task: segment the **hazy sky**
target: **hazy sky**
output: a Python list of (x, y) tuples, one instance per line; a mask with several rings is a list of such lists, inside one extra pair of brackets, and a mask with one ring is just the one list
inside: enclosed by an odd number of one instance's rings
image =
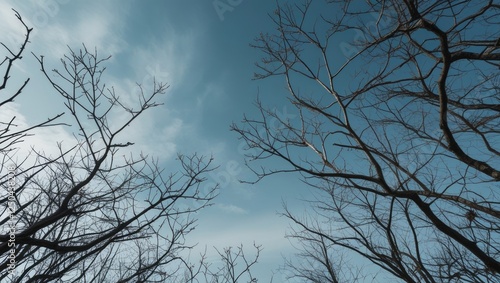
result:
[[(151, 89), (152, 77), (170, 84), (169, 92), (158, 98), (164, 105), (148, 112), (130, 127), (126, 138), (136, 143), (131, 149), (136, 153), (141, 152), (157, 156), (168, 171), (176, 172), (176, 152), (187, 154), (196, 152), (213, 156), (220, 169), (207, 178), (209, 183), (220, 182), (221, 188), (213, 206), (200, 213), (198, 227), (187, 239), (188, 243), (199, 243), (198, 248), (192, 255), (194, 259), (199, 251), (207, 247), (209, 254), (213, 255), (213, 247), (222, 248), (242, 244), (250, 249), (253, 242), (264, 246), (256, 276), (265, 283), (282, 261), (281, 255), (288, 255), (294, 250), (285, 236), (288, 224), (278, 213), (284, 201), (300, 212), (302, 208), (299, 199), (308, 197), (309, 190), (299, 182), (297, 177), (280, 175), (254, 185), (239, 184), (238, 179), (252, 180), (253, 176), (244, 166), (243, 145), (229, 129), (230, 124), (242, 120), (244, 112), (247, 116), (258, 115), (254, 103), (258, 95), (264, 103), (293, 119), (293, 110), (285, 104), (285, 87), (283, 79), (271, 79), (263, 81), (252, 81), (253, 74), (257, 69), (254, 64), (262, 54), (248, 46), (260, 32), (271, 31), (272, 27), (268, 14), (275, 8), (275, 2), (266, 0), (220, 1), (203, 0), (177, 1), (15, 1), (0, 1), (0, 29), (7, 32), (2, 34), (2, 41), (17, 45), (22, 39), (22, 29), (11, 8), (18, 10), (29, 26), (34, 28), (33, 36), (22, 61), (16, 67), (12, 80), (12, 88), (28, 77), (32, 80), (18, 100), (3, 115), (17, 114), (19, 120), (28, 124), (47, 119), (51, 115), (62, 111), (62, 102), (39, 72), (39, 67), (30, 52), (45, 56), (45, 61), (50, 68), (61, 68), (59, 60), (70, 47), (77, 51), (83, 44), (92, 49), (96, 47), (101, 56), (113, 55), (107, 65), (106, 82), (126, 99), (130, 99), (137, 90), (135, 82), (142, 83), (146, 90)], [(55, 148), (55, 142), (72, 138), (67, 129), (60, 127), (47, 130), (29, 141), (48, 152)], [(233, 2), (234, 7), (220, 5)], [(282, 281), (275, 276), (274, 282)]]

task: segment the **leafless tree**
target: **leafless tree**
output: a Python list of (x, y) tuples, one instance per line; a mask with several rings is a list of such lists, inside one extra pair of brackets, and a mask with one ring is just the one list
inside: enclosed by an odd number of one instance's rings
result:
[[(155, 82), (151, 94), (141, 90), (136, 107), (124, 103), (114, 89), (107, 87), (101, 79), (107, 58), (99, 58), (97, 51), (90, 51), (85, 47), (80, 51), (71, 51), (62, 60), (62, 70), (46, 71), (47, 64), (42, 56), (37, 56), (41, 70), (66, 108), (67, 114), (60, 114), (36, 125), (21, 129), (14, 116), (8, 121), (0, 121), (0, 147), (3, 157), (0, 178), (2, 189), (0, 227), (7, 227), (14, 220), (16, 276), (9, 274), (9, 260), (4, 258), (13, 251), (9, 244), (10, 232), (3, 229), (0, 235), (0, 282), (27, 282), (188, 282), (196, 272), (181, 252), (190, 248), (184, 238), (194, 227), (193, 214), (206, 206), (214, 196), (215, 188), (201, 189), (205, 174), (213, 170), (212, 159), (196, 155), (187, 156), (179, 155), (180, 172), (168, 175), (159, 165), (157, 160), (144, 155), (131, 155), (128, 149), (132, 143), (124, 140), (129, 125), (146, 111), (160, 105), (154, 100), (168, 89), (166, 84)], [(56, 125), (68, 125), (67, 129), (74, 130), (74, 140), (66, 140), (59, 144), (59, 152), (56, 156), (45, 154), (35, 147), (26, 158), (14, 155), (34, 130)], [(28, 83), (29, 79), (12, 94), (4, 92), (13, 72), (12, 64), (21, 59), (30, 38), (31, 31), (16, 11), (17, 17), (26, 30), (25, 39), (19, 49), (1, 44), (8, 54), (1, 64), (4, 75), (0, 91), (0, 108), (4, 108), (18, 97)], [(11, 173), (16, 181), (14, 206), (4, 192), (8, 190)], [(122, 114), (118, 124), (111, 117)], [(4, 217), (10, 213), (16, 217)]]
[(236, 247), (236, 252), (234, 247), (227, 247), (220, 251), (219, 249), (215, 248), (218, 254), (217, 260), (213, 262), (207, 261), (204, 257), (196, 278), (196, 282), (219, 283), (253, 283), (258, 281), (258, 279), (252, 275), (252, 268), (257, 264), (262, 247), (254, 244), (256, 254), (252, 257), (246, 255), (242, 245)]
[[(286, 172), (299, 173), (307, 184), (318, 189), (313, 202), (316, 209), (307, 217), (299, 217), (287, 210), (283, 213), (297, 226), (293, 236), (310, 243), (304, 246), (306, 257), (316, 264), (314, 269), (295, 266), (295, 275), (300, 277), (304, 270), (314, 272), (314, 276), (301, 276), (307, 282), (336, 282), (393, 280), (407, 282), (500, 282), (500, 186), (500, 85), (500, 4), (496, 1), (309, 1), (279, 4), (275, 13), (271, 16), (276, 28), (275, 32), (262, 34), (253, 45), (264, 53), (256, 79), (278, 76), (285, 79), (288, 95), (300, 119), (284, 119), (258, 102), (262, 115), (257, 118), (244, 118), (243, 125), (233, 125), (233, 130), (239, 133), (254, 153), (249, 158), (254, 162), (271, 158), (283, 159), (288, 166), (275, 168), (251, 167), (260, 179), (269, 175)], [(280, 121), (280, 127), (270, 124), (271, 119)], [(353, 268), (362, 272), (348, 273), (345, 268)]]

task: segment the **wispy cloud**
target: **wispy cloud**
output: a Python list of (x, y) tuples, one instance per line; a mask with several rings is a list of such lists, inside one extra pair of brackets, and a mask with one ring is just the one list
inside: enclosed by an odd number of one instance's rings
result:
[[(192, 47), (197, 45), (194, 30), (177, 31), (165, 21), (165, 31), (161, 36), (149, 39), (143, 42), (125, 42), (128, 19), (132, 12), (129, 6), (121, 1), (104, 1), (93, 3), (92, 6), (85, 2), (49, 1), (52, 6), (34, 0), (25, 2), (9, 1), (0, 3), (0, 16), (7, 16), (1, 23), (2, 30), (10, 32), (11, 37), (15, 35), (19, 43), (22, 39), (22, 27), (15, 17), (11, 7), (18, 10), (28, 25), (34, 27), (34, 31), (30, 47), (37, 54), (46, 56), (46, 62), (52, 67), (58, 68), (57, 59), (68, 53), (67, 45), (78, 50), (83, 42), (91, 51), (95, 46), (102, 58), (109, 55), (115, 56), (123, 52), (126, 56), (121, 57), (119, 64), (128, 68), (115, 68), (113, 73), (107, 72), (107, 86), (113, 85), (123, 102), (132, 106), (138, 101), (139, 93), (136, 82), (142, 85), (146, 95), (153, 91), (153, 79), (172, 85), (167, 93), (172, 93), (171, 89), (184, 83), (189, 69), (192, 65)], [(183, 134), (188, 126), (182, 119), (175, 117), (166, 101), (167, 97), (158, 96), (157, 102), (166, 104), (153, 110), (146, 112), (127, 129), (126, 139), (137, 144), (132, 150), (142, 152), (162, 158), (169, 158), (177, 152), (177, 137)], [(125, 114), (109, 118), (118, 125)], [(39, 66), (23, 66), (19, 67), (25, 70), (38, 70)], [(48, 93), (52, 91), (45, 86), (41, 92)], [(112, 60), (107, 64), (119, 63)], [(10, 113), (21, 117), (20, 113)], [(39, 76), (32, 73), (28, 76)], [(71, 135), (64, 133), (65, 138)], [(52, 138), (61, 136), (56, 134)]]
[[(86, 2), (50, 1), (10, 1), (2, 2), (0, 7), (2, 18), (4, 14), (13, 13), (11, 8), (16, 9), (21, 15), (28, 26), (33, 28), (32, 37), (32, 42), (37, 54), (42, 54), (48, 57), (61, 58), (67, 51), (67, 46), (79, 48), (83, 42), (91, 48), (96, 47), (107, 54), (116, 54), (126, 48), (122, 36), (128, 13), (128, 6), (120, 1), (99, 1), (90, 5)], [(14, 26), (19, 24), (9, 20), (8, 25)]]
[[(162, 161), (173, 158), (177, 152), (177, 137), (182, 134), (183, 126), (183, 120), (170, 116), (160, 105), (159, 108), (146, 111), (126, 129), (126, 133), (119, 138), (119, 142), (131, 142), (135, 144), (128, 149), (136, 153), (140, 153), (158, 158)], [(120, 125), (131, 114), (123, 113), (110, 119), (111, 124)]]
[(155, 77), (157, 81), (161, 81), (168, 84), (174, 89), (186, 82), (187, 78), (187, 71), (192, 68), (193, 46), (197, 45), (195, 33), (189, 30), (182, 32), (177, 31), (172, 28), (166, 28), (167, 30), (160, 38), (152, 38), (145, 43), (139, 44), (131, 48), (128, 65), (135, 71), (135, 77), (138, 83), (152, 82), (152, 78)]
[(2, 1), (0, 4), (0, 19), (2, 19), (0, 22), (0, 29), (2, 30), (2, 34), (0, 36), (2, 42), (8, 46), (15, 43), (20, 43), (23, 38), (24, 33), (24, 29), (20, 22), (15, 16), (14, 12), (11, 5), (7, 2)]
[[(26, 164), (33, 164), (35, 156), (31, 154), (32, 150), (41, 151), (47, 156), (51, 156), (54, 157), (59, 155), (59, 147), (58, 142), (63, 141), (70, 141), (74, 139), (63, 126), (57, 126), (45, 127), (36, 129), (30, 132), (30, 136), (23, 138), (21, 142), (12, 147), (12, 149), (16, 149), (12, 155), (18, 162), (22, 162), (27, 157)], [(12, 123), (11, 130), (13, 132), (21, 131), (31, 126), (25, 116), (20, 113), (19, 106), (17, 103), (9, 103), (2, 106), (0, 113), (0, 123), (8, 123), (14, 116), (15, 118)], [(68, 149), (74, 145), (67, 142), (60, 145), (63, 150)]]
[(225, 212), (233, 214), (248, 214), (248, 211), (242, 208), (232, 204), (225, 204), (221, 203), (216, 206), (219, 208), (219, 209)]

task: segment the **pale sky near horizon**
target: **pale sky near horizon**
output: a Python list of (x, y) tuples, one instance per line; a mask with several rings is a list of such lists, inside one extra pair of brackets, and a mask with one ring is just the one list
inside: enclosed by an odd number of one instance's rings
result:
[[(303, 207), (299, 200), (306, 197), (309, 191), (296, 176), (278, 176), (267, 179), (255, 185), (239, 184), (238, 179), (253, 180), (253, 175), (245, 168), (242, 143), (235, 133), (229, 131), (230, 123), (242, 121), (243, 114), (256, 115), (257, 109), (254, 104), (257, 96), (271, 108), (275, 107), (283, 114), (293, 118), (293, 109), (286, 105), (285, 88), (283, 79), (252, 81), (253, 74), (257, 69), (254, 64), (262, 54), (249, 46), (260, 32), (272, 31), (273, 27), (268, 16), (275, 7), (275, 1), (231, 1), (238, 4), (226, 12), (217, 11), (213, 1), (61, 1), (10, 1), (0, 1), (0, 29), (7, 32), (2, 40), (14, 43), (22, 38), (22, 30), (11, 9), (15, 8), (34, 31), (23, 59), (17, 66), (11, 80), (13, 86), (29, 77), (31, 82), (6, 115), (16, 114), (25, 124), (35, 123), (61, 111), (61, 103), (39, 71), (39, 67), (30, 52), (45, 56), (45, 61), (52, 69), (61, 67), (59, 60), (68, 50), (68, 46), (77, 50), (84, 44), (90, 49), (96, 48), (102, 56), (113, 55), (107, 64), (107, 84), (124, 93), (135, 92), (135, 81), (148, 86), (153, 76), (171, 85), (166, 94), (158, 99), (165, 104), (148, 112), (130, 127), (126, 137), (136, 143), (132, 150), (158, 157), (168, 171), (176, 172), (175, 153), (212, 155), (220, 169), (209, 176), (207, 182), (220, 182), (219, 194), (213, 205), (200, 213), (197, 228), (187, 238), (187, 243), (198, 243), (197, 249), (190, 255), (196, 259), (196, 253), (206, 248), (214, 259), (213, 247), (222, 248), (242, 244), (251, 254), (253, 242), (263, 246), (263, 251), (255, 274), (261, 282), (269, 282), (271, 276), (282, 263), (282, 255), (290, 256), (295, 249), (285, 237), (288, 225), (286, 220), (278, 215), (284, 201), (299, 212)], [(49, 152), (55, 147), (55, 142), (72, 138), (61, 126), (36, 137), (32, 141)], [(275, 275), (273, 282), (281, 282), (280, 275)]]

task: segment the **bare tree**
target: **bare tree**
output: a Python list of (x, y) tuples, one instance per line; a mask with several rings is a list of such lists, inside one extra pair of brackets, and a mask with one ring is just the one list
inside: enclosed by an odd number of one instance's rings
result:
[[(128, 148), (133, 143), (123, 140), (128, 126), (146, 111), (159, 105), (155, 99), (167, 90), (166, 84), (155, 82), (151, 94), (141, 90), (136, 107), (125, 104), (113, 88), (108, 88), (101, 80), (107, 58), (99, 58), (97, 52), (84, 49), (76, 52), (72, 50), (62, 60), (62, 70), (47, 71), (43, 56), (36, 57), (43, 73), (61, 99), (68, 113), (58, 115), (34, 126), (19, 128), (15, 117), (8, 121), (1, 121), (0, 142), (3, 158), (0, 180), (3, 192), (16, 180), (10, 197), (2, 194), (0, 227), (13, 227), (13, 231), (0, 233), (0, 256), (15, 254), (15, 270), (10, 259), (0, 261), (0, 281), (27, 282), (186, 282), (192, 279), (196, 272), (181, 252), (191, 247), (186, 244), (185, 237), (194, 227), (193, 214), (206, 206), (213, 197), (215, 188), (201, 190), (200, 186), (205, 179), (204, 175), (212, 170), (211, 160), (197, 155), (187, 156), (179, 155), (180, 172), (168, 175), (159, 165), (157, 160), (144, 155), (130, 155)], [(59, 145), (59, 153), (55, 156), (45, 154), (39, 149), (33, 148), (27, 157), (14, 156), (16, 150), (35, 129), (64, 124), (74, 130), (74, 140), (66, 140)], [(13, 71), (13, 63), (21, 59), (31, 32), (17, 12), (17, 17), (26, 30), (25, 39), (19, 50), (1, 43), (8, 54), (1, 67), (6, 66), (0, 91), (4, 89)], [(28, 83), (27, 79), (14, 94), (2, 94), (1, 108), (13, 102)], [(113, 118), (117, 113), (122, 114), (118, 124)], [(14, 233), (14, 248), (9, 244)]]
[[(498, 282), (500, 278), (500, 205), (499, 201), (500, 163), (500, 71), (500, 4), (495, 1), (335, 1), (308, 1), (298, 4), (280, 4), (271, 17), (276, 27), (276, 32), (261, 35), (253, 45), (264, 53), (257, 79), (279, 76), (285, 79), (290, 100), (301, 119), (287, 121), (258, 102), (262, 115), (258, 118), (245, 118), (242, 125), (232, 125), (250, 147), (260, 151), (248, 157), (255, 162), (273, 157), (286, 161), (287, 167), (253, 169), (259, 179), (272, 174), (286, 172), (299, 173), (307, 184), (318, 189), (314, 212), (307, 218), (297, 217), (287, 210), (284, 214), (296, 224), (297, 230), (291, 235), (311, 244), (303, 246), (308, 259), (316, 262), (313, 277), (302, 276), (307, 282), (333, 282), (369, 280), (373, 277), (408, 282)], [(280, 128), (269, 124), (270, 119), (279, 120)], [(350, 274), (344, 268), (354, 268), (363, 272)], [(305, 269), (295, 265), (296, 275), (300, 276)], [(339, 253), (351, 261), (339, 261)]]
[(234, 247), (226, 247), (221, 251), (216, 248), (215, 249), (219, 257), (217, 261), (213, 262), (209, 262), (203, 257), (202, 263), (197, 275), (197, 282), (220, 283), (238, 283), (242, 282), (249, 283), (253, 283), (258, 281), (258, 279), (252, 275), (252, 269), (259, 259), (262, 247), (254, 244), (255, 254), (252, 258), (246, 255), (242, 245), (236, 247), (236, 252)]

